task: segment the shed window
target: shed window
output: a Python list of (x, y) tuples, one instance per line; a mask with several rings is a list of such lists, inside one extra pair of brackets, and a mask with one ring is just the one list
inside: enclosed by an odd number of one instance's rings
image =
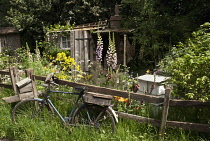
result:
[(68, 36), (62, 36), (61, 39), (61, 49), (66, 49), (70, 50), (70, 35), (66, 35)]

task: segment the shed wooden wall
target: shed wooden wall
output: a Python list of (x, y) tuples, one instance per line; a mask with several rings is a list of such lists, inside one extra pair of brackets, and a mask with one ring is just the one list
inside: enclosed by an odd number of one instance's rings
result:
[(13, 51), (18, 48), (20, 47), (20, 35), (18, 34), (0, 34), (0, 42), (1, 46), (0, 44), (1, 49), (0, 51), (3, 51), (5, 49), (13, 50)]
[(85, 71), (89, 71), (89, 69), (88, 67), (90, 62), (93, 62), (93, 44), (91, 44), (93, 39), (91, 37), (90, 31), (84, 30), (72, 30), (74, 31), (70, 31), (70, 37), (71, 51), (71, 55), (81, 67), (82, 70)]

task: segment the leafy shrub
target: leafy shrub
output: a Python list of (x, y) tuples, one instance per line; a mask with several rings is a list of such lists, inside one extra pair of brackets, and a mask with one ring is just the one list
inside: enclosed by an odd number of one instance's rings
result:
[(177, 47), (172, 49), (172, 53), (165, 58), (160, 64), (164, 72), (170, 75), (171, 75), (171, 82), (176, 85), (174, 92), (176, 95), (186, 99), (195, 99), (204, 101), (210, 99), (210, 78), (209, 80), (210, 72), (210, 64), (209, 66), (210, 60), (210, 23), (206, 23), (202, 25), (201, 25), (199, 30), (195, 32), (192, 33), (192, 37), (189, 39), (184, 43), (180, 43), (176, 46)]

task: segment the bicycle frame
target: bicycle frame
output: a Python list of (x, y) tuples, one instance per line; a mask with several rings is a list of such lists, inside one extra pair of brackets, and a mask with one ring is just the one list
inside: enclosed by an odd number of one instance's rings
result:
[(60, 113), (49, 98), (51, 92), (52, 93), (58, 93), (69, 94), (78, 95), (78, 97), (75, 103), (74, 104), (74, 105), (68, 117), (70, 119), (68, 119), (69, 121), (72, 116), (77, 106), (75, 106), (79, 103), (78, 102), (81, 98), (83, 94), (81, 93), (66, 92), (62, 91), (58, 91), (48, 90), (45, 97), (43, 99), (37, 98), (33, 98), (41, 102), (47, 102), (47, 104), (49, 104), (53, 109), (62, 121), (64, 123), (66, 123), (66, 120), (65, 119)]
[[(78, 103), (78, 102), (82, 97), (83, 93), (79, 92), (76, 93), (72, 92), (59, 91), (55, 91), (48, 89), (46, 94), (44, 98), (43, 99), (37, 98), (33, 98), (41, 102), (47, 102), (47, 104), (49, 104), (53, 109), (62, 121), (63, 123), (67, 123), (65, 122), (70, 121), (72, 117), (75, 110), (76, 110)], [(50, 94), (51, 93), (60, 93), (67, 94), (78, 95), (78, 97), (68, 117), (63, 117), (57, 109), (49, 98)], [(113, 115), (116, 122), (117, 124), (118, 122), (118, 116), (112, 108), (113, 107), (108, 106), (107, 108), (112, 114)], [(88, 110), (87, 113), (88, 117), (90, 117), (89, 112), (88, 114)], [(84, 105), (84, 100), (83, 103)], [(68, 120), (65, 119), (67, 118)]]

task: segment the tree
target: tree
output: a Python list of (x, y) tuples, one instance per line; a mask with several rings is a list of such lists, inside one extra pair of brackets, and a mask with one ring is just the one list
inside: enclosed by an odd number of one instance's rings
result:
[(122, 7), (123, 11), (122, 13), (124, 17), (123, 26), (128, 29), (132, 29), (133, 36), (132, 38), (136, 47), (136, 53), (135, 60), (133, 66), (137, 66), (137, 68), (148, 69), (147, 67), (151, 66), (155, 68), (157, 64), (165, 55), (165, 54), (171, 50), (172, 46), (177, 44), (178, 42), (183, 41), (191, 36), (191, 33), (197, 29), (200, 25), (209, 20), (210, 8), (209, 10), (210, 3), (208, 0), (194, 1), (172, 0), (155, 0), (122, 0)]
[(73, 1), (70, 1), (66, 3), (66, 10), (68, 13), (68, 17), (71, 18), (72, 22), (74, 22), (77, 24), (81, 24), (93, 22), (97, 22), (100, 20), (105, 20), (109, 19), (112, 14), (113, 16), (114, 11), (114, 7), (116, 3), (120, 3), (121, 0), (110, 0), (112, 1), (104, 0), (77, 0)]
[(209, 66), (210, 60), (210, 23), (206, 23), (202, 25), (201, 25), (199, 30), (192, 33), (192, 37), (188, 39), (184, 42), (183, 43), (181, 42), (173, 49), (171, 54), (166, 57), (160, 64), (165, 73), (171, 76), (171, 82), (177, 86), (174, 89), (175, 96), (178, 96), (187, 99), (197, 99), (205, 101), (210, 99), (210, 90), (209, 92), (210, 84), (210, 64)]
[(8, 10), (9, 15), (7, 16), (7, 20), (15, 27), (19, 30), (22, 36), (22, 43), (23, 45), (27, 42), (30, 47), (35, 45), (35, 41), (38, 40), (42, 40), (43, 38), (44, 32), (44, 28), (50, 24), (54, 22), (54, 18), (57, 20), (57, 19), (54, 14), (53, 16), (55, 17), (53, 18), (51, 14), (52, 5), (53, 1), (44, 0), (40, 1), (30, 0), (11, 0), (11, 7), (9, 12)]
[(64, 25), (70, 20), (70, 23), (82, 24), (91, 22), (95, 22), (101, 19), (103, 20), (110, 16), (111, 16), (111, 12), (114, 8), (114, 4), (119, 0), (110, 1), (102, 0), (93, 0), (95, 1), (89, 0), (38, 0), (40, 1), (34, 0), (11, 0), (11, 8), (7, 17), (7, 20), (20, 31), (23, 36), (23, 44), (28, 43), (30, 47), (35, 45), (35, 41), (39, 40), (43, 40), (46, 31), (45, 29), (51, 25), (57, 24)]
[(1, 18), (0, 23), (0, 28), (2, 26), (3, 27), (4, 26), (5, 27), (10, 25), (6, 20), (5, 16), (6, 17), (8, 15), (7, 12), (9, 10), (10, 6), (10, 1), (8, 0), (1, 0), (0, 3), (0, 20)]

